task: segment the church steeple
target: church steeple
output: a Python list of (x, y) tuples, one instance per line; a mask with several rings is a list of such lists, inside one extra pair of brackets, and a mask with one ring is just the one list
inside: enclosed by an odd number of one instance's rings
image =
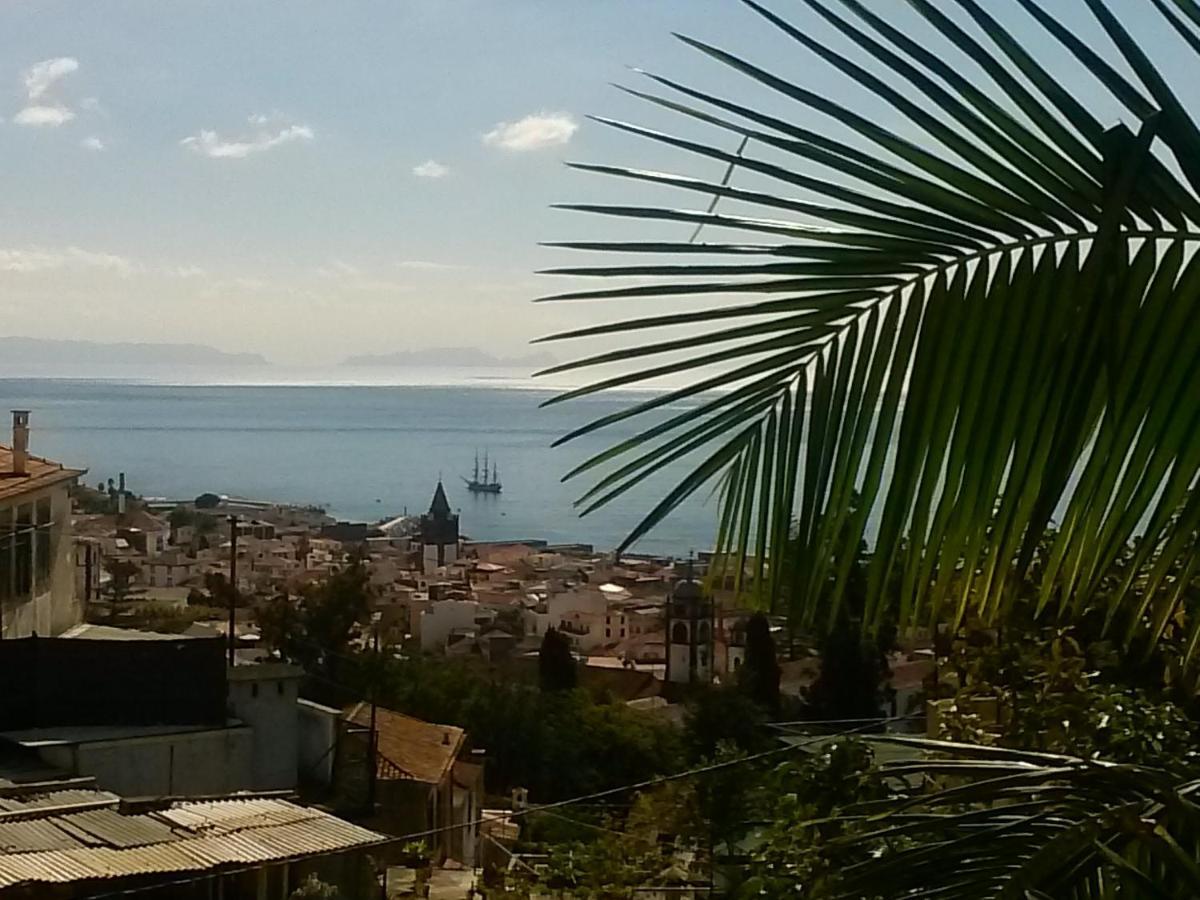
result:
[(459, 554), (459, 517), (452, 512), (442, 483), (440, 478), (436, 486), (429, 512), (421, 518), (419, 537), (422, 547), (423, 567), (427, 574), (456, 560)]
[(451, 514), (451, 508), (445, 494), (441, 480), (439, 478), (429, 511), (429, 515), (434, 518), (443, 520), (449, 518)]

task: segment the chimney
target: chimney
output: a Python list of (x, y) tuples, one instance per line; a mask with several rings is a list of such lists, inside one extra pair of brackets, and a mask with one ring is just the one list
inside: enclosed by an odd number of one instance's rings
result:
[(126, 498), (125, 473), (121, 472), (119, 475), (117, 499), (118, 509), (118, 517), (124, 518), (126, 511)]
[(12, 445), (12, 474), (19, 477), (28, 475), (29, 410), (13, 410)]

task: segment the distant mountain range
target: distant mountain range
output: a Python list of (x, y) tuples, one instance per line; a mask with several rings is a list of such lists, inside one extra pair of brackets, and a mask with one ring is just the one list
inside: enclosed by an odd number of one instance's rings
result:
[(554, 365), (558, 361), (550, 353), (543, 351), (517, 357), (498, 357), (478, 348), (461, 347), (457, 348), (434, 348), (369, 355), (357, 355), (346, 358), (340, 365), (352, 367), (442, 367), (467, 368), (506, 368), (535, 369)]
[(122, 342), (110, 343), (70, 340), (55, 340), (20, 337), (0, 337), (0, 360), (7, 364), (95, 364), (99, 365), (130, 364), (209, 365), (216, 364), (249, 366), (266, 365), (267, 361), (262, 355), (253, 353), (229, 353), (204, 345), (190, 344)]

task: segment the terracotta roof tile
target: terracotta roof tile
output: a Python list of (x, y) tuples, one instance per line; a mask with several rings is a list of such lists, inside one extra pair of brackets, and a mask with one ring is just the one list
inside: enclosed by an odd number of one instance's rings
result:
[(87, 471), (64, 468), (61, 464), (32, 455), (28, 456), (27, 475), (22, 477), (10, 477), (13, 467), (13, 456), (11, 448), (0, 444), (0, 500), (16, 497), (60, 482), (76, 478)]
[[(388, 762), (403, 771), (408, 778), (431, 784), (440, 784), (454, 765), (465, 739), (465, 732), (460, 728), (426, 722), (379, 706), (375, 717), (378, 736), (378, 752)], [(364, 727), (370, 727), (370, 706), (364, 702), (346, 709), (346, 718), (355, 724)]]

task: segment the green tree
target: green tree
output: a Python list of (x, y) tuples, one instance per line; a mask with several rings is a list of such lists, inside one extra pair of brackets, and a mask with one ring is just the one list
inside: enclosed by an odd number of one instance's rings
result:
[(168, 515), (168, 521), (172, 529), (176, 529), (194, 525), (196, 516), (195, 512), (191, 509), (184, 505), (180, 505), (173, 508)]
[[(572, 242), (566, 249), (622, 254), (609, 265), (577, 265), (554, 270), (570, 276), (637, 279), (545, 298), (700, 299), (702, 304), (565, 332), (553, 338), (676, 332), (552, 367), (556, 374), (620, 360), (650, 362), (554, 398), (558, 402), (673, 374), (693, 380), (572, 431), (568, 441), (620, 422), (633, 433), (574, 467), (570, 476), (601, 473), (580, 499), (585, 511), (613, 501), (670, 461), (688, 457), (696, 465), (626, 537), (623, 550), (706, 484), (719, 480), (723, 500), (719, 557), (766, 603), (788, 596), (794, 627), (827, 631), (836, 624), (855, 546), (873, 539), (864, 622), (871, 631), (895, 609), (902, 627), (979, 617), (1000, 622), (1052, 519), (1059, 520), (1038, 598), (1048, 612), (1066, 614), (1103, 596), (1110, 608), (1138, 612), (1129, 588), (1139, 580), (1167, 588), (1148, 629), (1154, 639), (1181, 608), (1182, 588), (1167, 578), (1173, 565), (1190, 566), (1200, 513), (1200, 368), (1174, 361), (1199, 358), (1200, 326), (1195, 248), (1200, 241), (1200, 127), (1155, 60), (1160, 46), (1140, 47), (1105, 0), (1049, 4), (1021, 0), (1001, 22), (975, 0), (918, 0), (902, 6), (811, 0), (784, 18), (748, 0), (745, 5), (806, 59), (821, 60), (846, 84), (836, 90), (791, 55), (758, 61), (686, 36), (682, 40), (760, 93), (736, 100), (731, 89), (698, 90), (658, 76), (634, 94), (710, 133), (685, 139), (623, 122), (602, 121), (628, 134), (681, 150), (726, 172), (723, 179), (581, 163), (577, 168), (740, 204), (730, 211), (692, 211), (633, 202), (571, 207), (589, 213), (720, 229), (722, 237)], [(1192, 64), (1200, 53), (1197, 0), (1156, 0), (1142, 12), (1138, 30), (1175, 41)], [(1111, 561), (1135, 533), (1143, 537), (1118, 584), (1103, 583)], [(1067, 88), (1059, 78), (1060, 57), (1078, 68), (1084, 80)], [(780, 564), (790, 533), (795, 535), (796, 564)]]
[[(259, 606), (255, 615), (265, 642), (284, 656), (303, 665), (311, 671), (320, 671), (330, 681), (339, 681), (346, 667), (343, 663), (351, 659), (352, 640), (361, 634), (362, 627), (369, 621), (371, 598), (368, 573), (360, 561), (351, 561), (322, 582), (306, 586), (296, 598), (282, 594)], [(353, 675), (352, 671), (346, 673), (347, 679)]]
[(546, 629), (540, 648), (538, 660), (539, 682), (543, 691), (558, 691), (573, 690), (577, 683), (576, 665), (569, 640), (552, 626)]
[(780, 702), (779, 686), (781, 669), (777, 660), (775, 643), (770, 631), (770, 625), (766, 616), (757, 612), (747, 621), (744, 663), (738, 674), (738, 681), (749, 697), (764, 708), (773, 713), (778, 711)]
[(749, 702), (742, 691), (724, 687), (713, 687), (696, 692), (689, 700), (684, 722), (684, 737), (691, 761), (700, 761), (715, 758), (723, 748), (735, 748), (748, 753), (758, 752), (773, 745), (773, 740), (766, 734), (764, 709), (755, 703)]

